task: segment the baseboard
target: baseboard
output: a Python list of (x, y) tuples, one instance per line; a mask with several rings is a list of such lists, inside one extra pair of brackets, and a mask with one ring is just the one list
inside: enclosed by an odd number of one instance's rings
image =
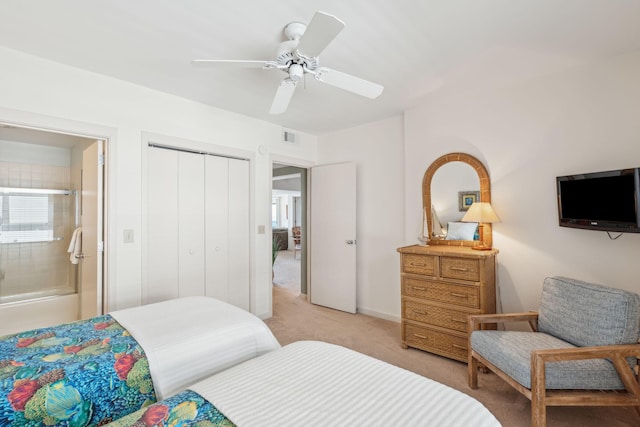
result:
[(358, 313), (374, 317), (399, 323), (401, 322), (401, 318), (400, 316), (392, 315), (390, 314), (368, 309), (362, 307), (358, 307), (357, 310)]

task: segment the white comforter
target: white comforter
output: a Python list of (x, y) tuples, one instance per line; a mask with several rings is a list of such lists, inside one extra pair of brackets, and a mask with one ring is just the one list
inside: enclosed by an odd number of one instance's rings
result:
[(188, 388), (203, 396), (239, 427), (290, 426), (434, 426), (487, 427), (500, 425), (494, 416), (478, 401), (454, 389), (429, 379), (370, 357), (336, 345), (302, 340), (224, 371)]
[(265, 323), (253, 314), (224, 302), (209, 297), (186, 297), (123, 310), (111, 312), (112, 317), (128, 330), (145, 351), (158, 400), (166, 398), (183, 390), (193, 383), (232, 366), (281, 347)]

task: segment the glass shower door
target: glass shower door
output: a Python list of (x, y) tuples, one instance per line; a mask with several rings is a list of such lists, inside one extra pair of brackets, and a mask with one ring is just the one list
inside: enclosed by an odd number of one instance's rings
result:
[(77, 264), (71, 264), (67, 248), (75, 221), (75, 193), (68, 190), (15, 188), (2, 187), (0, 191), (0, 304), (10, 303), (66, 294), (76, 293)]

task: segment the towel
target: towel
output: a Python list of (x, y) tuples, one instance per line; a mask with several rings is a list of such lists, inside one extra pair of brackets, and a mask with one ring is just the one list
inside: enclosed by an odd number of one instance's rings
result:
[(77, 256), (81, 254), (82, 238), (82, 228), (78, 226), (73, 232), (68, 250), (70, 254), (70, 262), (73, 264), (78, 264), (79, 260)]

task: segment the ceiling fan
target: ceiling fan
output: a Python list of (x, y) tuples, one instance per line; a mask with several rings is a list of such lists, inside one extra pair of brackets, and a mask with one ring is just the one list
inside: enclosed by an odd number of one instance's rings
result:
[(277, 51), (275, 60), (232, 60), (198, 59), (191, 61), (195, 65), (214, 66), (223, 64), (268, 69), (276, 69), (284, 71), (288, 75), (280, 84), (277, 90), (270, 109), (270, 114), (279, 114), (286, 111), (297, 84), (305, 74), (311, 74), (316, 80), (368, 98), (373, 99), (380, 95), (384, 88), (380, 85), (345, 73), (328, 68), (319, 66), (319, 55), (340, 32), (344, 28), (345, 24), (335, 16), (318, 11), (314, 15), (309, 25), (299, 22), (291, 22), (284, 27), (284, 33), (288, 39), (280, 44)]

